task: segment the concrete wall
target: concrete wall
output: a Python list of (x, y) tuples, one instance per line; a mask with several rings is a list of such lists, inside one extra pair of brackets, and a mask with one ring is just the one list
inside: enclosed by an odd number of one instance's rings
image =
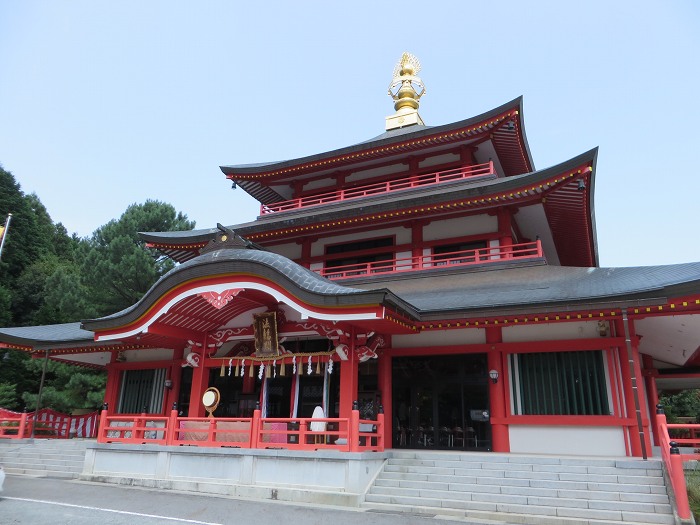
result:
[(383, 465), (388, 454), (380, 453), (346, 453), (322, 450), (311, 452), (263, 449), (259, 450), (221, 448), (169, 447), (146, 445), (95, 444), (88, 447), (81, 479), (178, 490), (186, 490), (235, 496), (329, 504), (358, 505), (367, 489)]

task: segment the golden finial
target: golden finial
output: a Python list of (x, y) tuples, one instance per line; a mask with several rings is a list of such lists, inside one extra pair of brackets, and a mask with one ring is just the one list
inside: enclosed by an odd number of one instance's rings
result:
[(388, 93), (395, 102), (394, 107), (397, 113), (386, 118), (386, 130), (394, 129), (415, 124), (424, 124), (417, 112), (419, 105), (419, 100), (425, 93), (425, 87), (421, 79), (417, 75), (421, 68), (419, 60), (412, 54), (404, 52), (394, 69), (393, 79), (389, 86)]

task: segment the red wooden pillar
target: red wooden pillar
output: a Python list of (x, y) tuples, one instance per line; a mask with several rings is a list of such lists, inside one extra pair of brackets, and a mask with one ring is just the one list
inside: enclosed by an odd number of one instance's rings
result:
[(191, 384), (190, 399), (188, 417), (205, 417), (205, 410), (202, 401), (202, 397), (208, 386), (209, 374), (209, 369), (204, 366), (204, 359), (202, 358), (198, 366), (193, 369), (192, 386)]
[(119, 389), (119, 384), (121, 379), (122, 371), (115, 366), (117, 354), (117, 352), (111, 352), (111, 360), (109, 365), (107, 365), (107, 380), (105, 390), (104, 402), (108, 404), (110, 413), (116, 413)]
[(490, 415), (492, 420), (491, 428), (492, 438), (492, 450), (495, 452), (510, 452), (508, 425), (498, 422), (506, 418), (506, 400), (505, 385), (507, 385), (503, 368), (502, 352), (496, 348), (496, 343), (502, 343), (502, 331), (500, 327), (490, 327), (486, 329), (486, 343), (493, 345), (487, 355), (487, 364), (489, 371), (494, 370), (498, 372), (499, 378), (497, 383), (493, 383), (489, 378)]
[[(627, 432), (630, 445), (631, 456), (642, 457), (642, 444), (639, 429), (636, 420), (635, 393), (632, 377), (633, 369), (630, 365), (630, 361), (631, 357), (628, 352), (626, 345), (618, 347), (619, 355), (620, 372), (622, 381), (622, 392), (624, 397), (625, 411), (625, 417), (631, 421), (627, 427)], [(624, 321), (620, 319), (615, 320), (616, 334), (621, 335), (625, 335)]]
[(166, 395), (164, 401), (164, 414), (169, 414), (174, 404), (178, 401), (182, 374), (182, 368), (181, 364), (183, 359), (184, 349), (173, 349), (173, 359), (168, 372), (166, 380), (171, 380), (171, 387), (166, 390)]
[(503, 258), (512, 258), (513, 256), (511, 252), (504, 253), (503, 251), (504, 247), (513, 245), (512, 235), (511, 214), (510, 209), (504, 207), (498, 208), (498, 220), (499, 244)]
[(412, 268), (421, 268), (421, 260), (420, 258), (423, 254), (423, 230), (424, 222), (420, 221), (413, 221), (411, 224), (411, 229), (412, 255), (413, 261)]
[(353, 401), (357, 400), (358, 390), (358, 363), (355, 349), (356, 345), (355, 340), (355, 335), (353, 331), (349, 348), (347, 360), (341, 361), (340, 378), (340, 404), (339, 417), (342, 419), (350, 419), (352, 410)]
[(637, 388), (637, 403), (639, 408), (643, 425), (643, 437), (644, 441), (643, 456), (646, 457), (652, 454), (651, 442), (650, 421), (648, 406), (646, 401), (646, 396), (642, 397), (642, 394), (645, 392), (642, 372), (641, 359), (639, 351), (639, 339), (636, 334), (634, 322), (631, 318), (628, 322), (629, 334), (632, 346), (632, 357), (634, 369), (634, 376)]
[(656, 378), (657, 372), (653, 365), (653, 360), (651, 356), (646, 355), (642, 355), (642, 361), (644, 368), (644, 374), (647, 397), (647, 407), (650, 417), (653, 440), (655, 446), (659, 446), (658, 425), (658, 421), (656, 411), (656, 406), (658, 403), (658, 391), (656, 383)]
[(384, 352), (378, 356), (378, 384), (381, 395), (381, 403), (384, 409), (384, 435), (385, 437), (384, 448), (393, 448), (393, 437), (392, 394), (392, 358)]

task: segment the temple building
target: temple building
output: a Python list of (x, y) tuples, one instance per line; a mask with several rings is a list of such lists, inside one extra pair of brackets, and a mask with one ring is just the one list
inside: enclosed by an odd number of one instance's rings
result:
[[(301, 447), (353, 450), (349, 440), (368, 450), (421, 449), (648, 457), (656, 440), (654, 418), (659, 389), (682, 388), (694, 382), (700, 343), (700, 263), (620, 268), (599, 268), (594, 203), (597, 149), (537, 170), (526, 139), (521, 97), (468, 119), (435, 126), (425, 125), (417, 110), (424, 91), (418, 60), (406, 52), (397, 66), (389, 90), (396, 112), (385, 119), (385, 132), (358, 144), (286, 161), (221, 166), (227, 185), (260, 201), (260, 215), (251, 222), (192, 231), (142, 233), (142, 239), (179, 263), (130, 308), (102, 318), (62, 325), (0, 329), (0, 347), (17, 349), (53, 359), (107, 369), (104, 422), (140, 415), (165, 425), (173, 417), (187, 421), (211, 420), (260, 424), (260, 434), (242, 441), (222, 425), (218, 436), (189, 433), (191, 441), (240, 443), (242, 447), (291, 449)], [(112, 428), (100, 438), (104, 442), (150, 438), (148, 431), (126, 435)], [(299, 428), (299, 420), (322, 419), (323, 426)], [(172, 431), (169, 437), (182, 445), (188, 433)], [(153, 432), (153, 440), (165, 443), (167, 432)], [(310, 444), (304, 432), (323, 434)]]

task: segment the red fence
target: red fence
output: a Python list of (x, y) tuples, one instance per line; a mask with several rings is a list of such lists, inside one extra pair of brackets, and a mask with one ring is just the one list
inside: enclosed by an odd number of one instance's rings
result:
[[(700, 424), (667, 424), (663, 410), (657, 410), (657, 419), (659, 443), (663, 460), (667, 469), (676, 501), (677, 511), (680, 518), (684, 520), (690, 519), (691, 512), (690, 510), (684, 469), (683, 465), (684, 461), (700, 460), (699, 448), (700, 444)], [(692, 453), (681, 453), (681, 447), (691, 449)]]
[(384, 451), (385, 435), (384, 414), (379, 414), (376, 420), (361, 420), (356, 409), (349, 418), (260, 418), (260, 411), (256, 410), (252, 418), (200, 418), (178, 417), (177, 411), (172, 411), (170, 416), (132, 415), (109, 415), (107, 411), (102, 411), (97, 439), (101, 443), (157, 444), (162, 445), (184, 445), (204, 447), (272, 448), (303, 450), (329, 449), (343, 451)]
[(89, 438), (97, 437), (97, 424), (99, 420), (99, 412), (96, 411), (85, 415), (69, 415), (49, 409), (41, 409), (35, 417), (35, 412), (21, 413), (0, 408), (0, 439), (19, 439), (32, 437), (65, 439), (70, 437)]
[(538, 241), (510, 245), (489, 247), (448, 253), (424, 255), (397, 259), (375, 261), (367, 263), (328, 267), (316, 271), (321, 275), (331, 280), (370, 275), (380, 273), (392, 273), (430, 269), (447, 266), (452, 267), (487, 263), (492, 262), (501, 262), (505, 259), (543, 258), (542, 242)]
[(461, 168), (405, 177), (384, 182), (358, 186), (299, 198), (267, 205), (261, 205), (260, 214), (264, 215), (319, 205), (408, 189), (475, 177), (495, 174), (493, 162), (489, 162)]

